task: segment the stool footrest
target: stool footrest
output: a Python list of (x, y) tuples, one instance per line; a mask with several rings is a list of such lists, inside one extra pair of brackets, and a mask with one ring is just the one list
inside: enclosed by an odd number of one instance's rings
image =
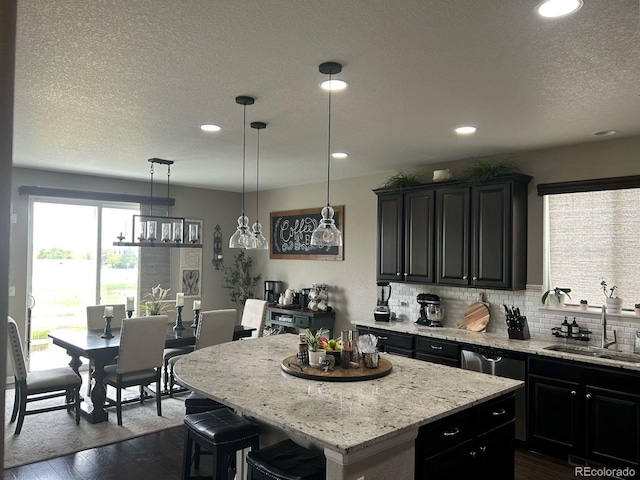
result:
[(301, 446), (290, 440), (286, 440), (259, 450), (253, 450), (247, 454), (247, 460), (249, 476), (249, 480), (321, 480), (325, 478), (326, 466), (325, 456), (320, 452), (316, 452)]

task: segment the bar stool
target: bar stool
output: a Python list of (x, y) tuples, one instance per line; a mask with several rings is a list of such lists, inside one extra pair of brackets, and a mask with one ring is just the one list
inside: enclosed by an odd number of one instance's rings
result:
[(185, 416), (184, 422), (187, 430), (183, 455), (183, 471), (182, 480), (191, 480), (191, 456), (194, 443), (211, 452), (213, 459), (213, 480), (228, 480), (228, 472), (230, 461), (235, 455), (236, 451), (248, 448), (256, 451), (259, 447), (259, 441), (260, 427), (236, 414), (226, 407), (200, 413), (196, 413)]
[(253, 450), (247, 454), (248, 480), (324, 480), (326, 473), (326, 461), (322, 452), (315, 452), (303, 447), (289, 439), (259, 450)]
[(204, 412), (226, 407), (224, 405), (203, 395), (198, 394), (192, 391), (189, 396), (185, 400), (186, 415)]

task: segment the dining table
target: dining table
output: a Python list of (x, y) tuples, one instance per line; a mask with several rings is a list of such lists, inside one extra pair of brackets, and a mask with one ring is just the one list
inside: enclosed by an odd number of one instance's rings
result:
[[(93, 384), (90, 395), (90, 399), (84, 399), (81, 405), (81, 412), (84, 418), (90, 423), (100, 423), (108, 420), (108, 413), (105, 409), (106, 389), (103, 381), (105, 376), (105, 366), (109, 365), (118, 355), (120, 342), (120, 329), (113, 329), (113, 338), (103, 338), (103, 330), (62, 330), (54, 331), (49, 334), (53, 344), (65, 349), (71, 358), (69, 364), (74, 371), (79, 374), (79, 370), (83, 363), (81, 358), (93, 360), (93, 368), (90, 373)], [(165, 348), (175, 348), (191, 346), (195, 344), (195, 329), (188, 327), (182, 330), (175, 330), (172, 325), (168, 323), (166, 333)], [(256, 328), (248, 328), (241, 325), (236, 325), (234, 330), (233, 341), (249, 337)]]

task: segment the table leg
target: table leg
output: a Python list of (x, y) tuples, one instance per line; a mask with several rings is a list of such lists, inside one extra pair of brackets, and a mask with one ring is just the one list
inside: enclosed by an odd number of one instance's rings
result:
[(86, 411), (85, 415), (87, 420), (90, 423), (100, 423), (108, 420), (108, 413), (105, 411), (104, 406), (106, 395), (106, 389), (103, 382), (105, 375), (104, 367), (112, 359), (99, 358), (95, 358), (94, 364), (94, 368), (91, 375), (94, 382), (90, 397), (91, 397), (91, 404), (84, 404)]
[[(69, 365), (73, 370), (77, 374), (82, 378), (79, 372), (80, 367), (84, 363), (80, 359), (80, 357), (67, 350), (67, 353), (71, 358)], [(67, 391), (66, 400), (68, 404), (75, 401), (74, 395), (72, 391)]]

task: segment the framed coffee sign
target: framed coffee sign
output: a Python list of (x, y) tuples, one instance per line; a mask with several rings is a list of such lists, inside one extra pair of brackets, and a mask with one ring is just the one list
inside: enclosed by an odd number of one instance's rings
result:
[[(270, 217), (270, 259), (333, 260), (344, 260), (343, 247), (324, 247), (314, 246), (310, 244), (312, 234), (319, 224), (322, 218), (321, 213), (322, 207), (317, 208), (277, 212), (271, 212)], [(335, 213), (334, 218), (336, 225), (344, 235), (344, 206), (333, 206)]]

